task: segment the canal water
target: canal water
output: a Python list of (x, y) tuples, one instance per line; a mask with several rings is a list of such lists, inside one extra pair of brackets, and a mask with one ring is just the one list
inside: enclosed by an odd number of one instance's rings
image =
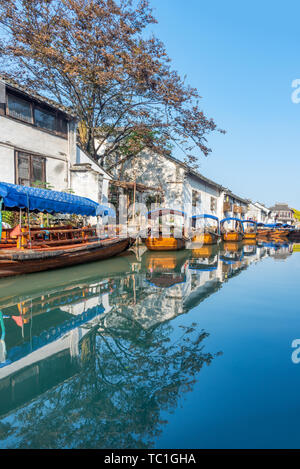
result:
[(300, 325), (299, 293), (300, 259), (299, 246), (286, 243), (261, 243), (255, 244), (228, 244), (219, 248), (205, 247), (173, 253), (150, 252), (141, 247), (114, 259), (77, 267), (7, 279), (0, 281), (0, 448), (300, 448)]

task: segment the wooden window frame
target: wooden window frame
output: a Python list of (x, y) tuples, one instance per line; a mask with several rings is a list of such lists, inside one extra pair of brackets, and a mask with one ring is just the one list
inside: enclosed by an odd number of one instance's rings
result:
[[(6, 89), (6, 98), (5, 109), (2, 115), (4, 115), (9, 118), (15, 120), (24, 124), (34, 126), (35, 128), (53, 135), (61, 137), (67, 140), (69, 131), (68, 126), (68, 119), (65, 118), (63, 112), (53, 109), (42, 103), (39, 103), (29, 99), (16, 92)], [(9, 95), (13, 96), (28, 103), (29, 103), (31, 111), (31, 120), (30, 122), (24, 119), (17, 118), (9, 113), (8, 98)], [(35, 121), (35, 109), (40, 109), (46, 113), (47, 112), (55, 117), (55, 130), (48, 129), (37, 125)], [(66, 134), (61, 130), (63, 127), (62, 121), (65, 121), (66, 125)]]
[[(201, 192), (195, 189), (192, 189), (192, 207), (197, 207), (200, 202), (200, 206), (202, 202), (202, 196)], [(194, 195), (195, 193), (195, 198), (193, 197)]]
[(210, 196), (210, 209), (212, 212), (216, 212), (217, 210), (217, 198), (213, 196)]
[(18, 161), (20, 152), (22, 154), (28, 155), (29, 159), (29, 172), (30, 170), (29, 179), (28, 177), (30, 186), (28, 187), (36, 187), (32, 185), (34, 182), (32, 178), (33, 170), (33, 166), (32, 159), (34, 158), (38, 158), (42, 160), (43, 164), (42, 166), (43, 176), (42, 182), (46, 184), (47, 183), (46, 174), (46, 162), (47, 158), (41, 155), (33, 154), (29, 152), (20, 150), (15, 150), (15, 184), (20, 185), (19, 180)]
[[(34, 114), (33, 103), (29, 100), (25, 99), (17, 94), (16, 94), (8, 92), (6, 94), (6, 115), (12, 119), (28, 124), (34, 125)], [(9, 95), (13, 96), (16, 98), (29, 104), (30, 108), (31, 116), (31, 120), (30, 122), (25, 119), (21, 119), (13, 115), (10, 115), (9, 109), (9, 105), (8, 101)]]

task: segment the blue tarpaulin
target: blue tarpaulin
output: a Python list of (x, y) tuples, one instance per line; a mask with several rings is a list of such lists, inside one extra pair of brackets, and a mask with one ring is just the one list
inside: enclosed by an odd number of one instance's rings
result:
[(51, 214), (55, 213), (68, 214), (74, 214), (90, 216), (114, 216), (114, 211), (110, 208), (95, 202), (90, 199), (67, 193), (49, 190), (0, 182), (0, 199), (2, 198), (4, 207), (3, 208), (8, 210), (17, 209), (29, 209), (29, 211), (47, 212)]

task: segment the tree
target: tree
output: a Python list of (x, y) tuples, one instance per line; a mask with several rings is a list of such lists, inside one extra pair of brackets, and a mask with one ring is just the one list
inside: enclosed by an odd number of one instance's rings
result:
[(213, 120), (206, 117), (199, 106), (200, 95), (196, 89), (189, 87), (172, 67), (163, 43), (154, 36), (146, 37), (146, 28), (156, 22), (147, 0), (90, 0), (0, 0), (0, 72), (7, 73), (32, 89), (76, 110), (80, 120), (79, 139), (82, 147), (87, 150), (103, 165), (112, 155), (119, 162), (132, 157), (147, 147), (159, 153), (164, 152), (170, 153), (174, 145), (180, 146), (187, 161), (195, 163), (200, 153), (208, 155), (211, 150), (207, 146), (206, 135), (217, 128)]
[[(80, 344), (80, 356), (77, 367), (73, 362), (74, 374), (59, 384), (49, 389), (41, 395), (10, 413), (8, 418), (0, 419), (0, 442), (2, 449), (6, 444), (18, 448), (151, 448), (167, 423), (162, 414), (173, 412), (186, 393), (191, 392), (204, 366), (209, 366), (217, 355), (205, 351), (204, 343), (209, 334), (199, 329), (195, 323), (188, 326), (179, 326), (182, 332), (172, 338), (173, 326), (166, 322), (147, 332), (134, 320), (113, 311), (101, 324), (99, 330), (92, 330)], [(5, 439), (12, 436), (14, 440)], [(118, 325), (114, 324), (117, 317)]]

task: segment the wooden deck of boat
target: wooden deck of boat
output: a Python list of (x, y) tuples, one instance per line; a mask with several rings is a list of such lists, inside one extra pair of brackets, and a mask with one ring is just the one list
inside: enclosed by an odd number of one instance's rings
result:
[(130, 238), (121, 239), (119, 238), (112, 238), (90, 243), (85, 243), (80, 245), (76, 244), (69, 245), (62, 248), (55, 247), (34, 249), (4, 249), (0, 250), (0, 278), (28, 273), (37, 272), (59, 268), (96, 261), (109, 258), (119, 254), (129, 248), (131, 242)]

